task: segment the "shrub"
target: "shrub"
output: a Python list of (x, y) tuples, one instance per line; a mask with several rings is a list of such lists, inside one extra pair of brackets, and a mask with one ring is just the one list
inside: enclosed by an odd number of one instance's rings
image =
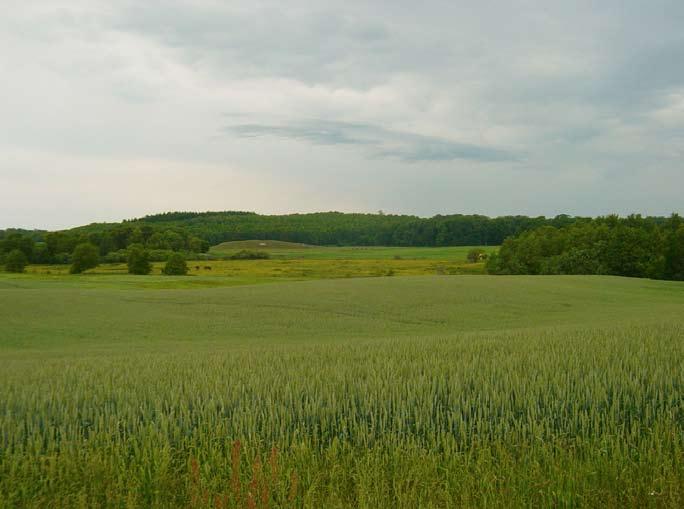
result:
[(662, 271), (667, 279), (680, 280), (684, 280), (684, 225), (682, 225), (668, 235), (668, 241), (663, 262), (663, 266)]
[(71, 263), (72, 256), (68, 253), (59, 253), (54, 256), (54, 262), (55, 264), (66, 265)]
[(112, 251), (104, 255), (102, 259), (104, 263), (126, 263), (128, 259), (128, 251), (123, 249), (116, 251)]
[(236, 260), (248, 260), (265, 259), (269, 259), (270, 257), (269, 253), (261, 251), (241, 250), (230, 257), (231, 259)]
[(186, 275), (188, 271), (188, 267), (184, 256), (180, 253), (175, 253), (170, 256), (162, 272), (167, 275)]
[(15, 250), (21, 250), (28, 260), (33, 258), (35, 247), (35, 243), (33, 239), (20, 233), (11, 233), (4, 238), (0, 237), (0, 253), (9, 253)]
[(150, 261), (153, 262), (167, 262), (168, 260), (174, 252), (172, 250), (162, 249), (154, 249), (149, 251)]
[(146, 275), (150, 273), (152, 269), (152, 266), (149, 259), (149, 253), (142, 245), (134, 244), (128, 248), (128, 255), (127, 262), (129, 274), (142, 275)]
[(478, 248), (473, 248), (468, 251), (467, 256), (467, 261), (471, 263), (477, 263), (483, 261), (487, 259), (487, 255), (484, 249)]
[(597, 249), (593, 248), (582, 249), (578, 248), (572, 248), (559, 255), (548, 258), (542, 261), (540, 273), (548, 275), (559, 274), (573, 274), (577, 275), (584, 274), (604, 274), (605, 270), (600, 263)]
[(191, 252), (198, 253), (204, 253), (208, 252), (210, 247), (210, 243), (205, 240), (196, 237), (192, 237), (188, 242), (188, 247)]
[(501, 270), (498, 252), (492, 252), (489, 256), (486, 262), (485, 267), (487, 274), (498, 274), (503, 273), (502, 268)]
[(23, 273), (27, 264), (28, 264), (28, 259), (24, 252), (18, 249), (15, 249), (9, 252), (5, 260), (5, 271), (13, 273)]
[(70, 269), (70, 273), (75, 274), (79, 274), (89, 269), (97, 267), (99, 264), (99, 252), (97, 247), (89, 243), (83, 243), (78, 245), (77, 245), (73, 252), (72, 259), (72, 265)]

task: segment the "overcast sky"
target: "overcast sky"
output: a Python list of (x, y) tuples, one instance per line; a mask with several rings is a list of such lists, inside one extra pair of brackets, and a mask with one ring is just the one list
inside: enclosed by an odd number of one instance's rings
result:
[(98, 221), (109, 221), (169, 210), (246, 210), (274, 213), (332, 210), (407, 213), (429, 216), (438, 213), (529, 214), (684, 213), (684, 1), (676, 0), (363, 1), (346, 0), (232, 1), (4, 0), (0, 24), (0, 226), (59, 228)]

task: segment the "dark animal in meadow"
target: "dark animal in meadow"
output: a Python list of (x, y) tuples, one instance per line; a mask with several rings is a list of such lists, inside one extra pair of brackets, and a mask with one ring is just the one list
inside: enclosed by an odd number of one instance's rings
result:
[(204, 269), (207, 270), (212, 270), (212, 267), (210, 266), (204, 266)]

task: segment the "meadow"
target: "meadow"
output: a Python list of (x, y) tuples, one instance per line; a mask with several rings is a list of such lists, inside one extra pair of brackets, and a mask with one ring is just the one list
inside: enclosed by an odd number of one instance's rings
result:
[(679, 507), (684, 501), (684, 283), (606, 277), (444, 276), (345, 278), (219, 287), (188, 283), (232, 278), (97, 275), (65, 276), (31, 274), (0, 277), (0, 507)]
[[(189, 273), (193, 278), (182, 283), (186, 286), (228, 286), (302, 280), (391, 276), (485, 274), (484, 263), (469, 263), (466, 258), (469, 247), (426, 248), (368, 247), (322, 247), (274, 241), (239, 241), (222, 244), (211, 249), (211, 256), (219, 259), (188, 261)], [(31, 265), (27, 267), (27, 273), (45, 277), (63, 276), (69, 273), (69, 265)], [(124, 263), (106, 263), (86, 272), (87, 276), (94, 277), (107, 275), (126, 276), (128, 266)], [(231, 260), (230, 256), (245, 249), (266, 252), (271, 258), (260, 260)], [(141, 280), (135, 278), (124, 280), (150, 287), (169, 286), (170, 282), (167, 278)], [(161, 274), (164, 262), (153, 263), (153, 275)], [(121, 279), (117, 278), (111, 283), (117, 285)], [(493, 248), (482, 248), (490, 253)]]

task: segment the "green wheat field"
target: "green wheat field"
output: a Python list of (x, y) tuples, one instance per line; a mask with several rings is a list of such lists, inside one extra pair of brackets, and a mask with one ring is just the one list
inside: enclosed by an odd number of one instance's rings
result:
[[(287, 278), (207, 273), (201, 275), (178, 277), (120, 275), (103, 267), (81, 277), (47, 273), (0, 276), (0, 507), (149, 507), (248, 508), (665, 507), (684, 507), (684, 283), (608, 277), (450, 275), (446, 272), (398, 278), (379, 272), (371, 277)], [(243, 262), (255, 267), (284, 260)]]

